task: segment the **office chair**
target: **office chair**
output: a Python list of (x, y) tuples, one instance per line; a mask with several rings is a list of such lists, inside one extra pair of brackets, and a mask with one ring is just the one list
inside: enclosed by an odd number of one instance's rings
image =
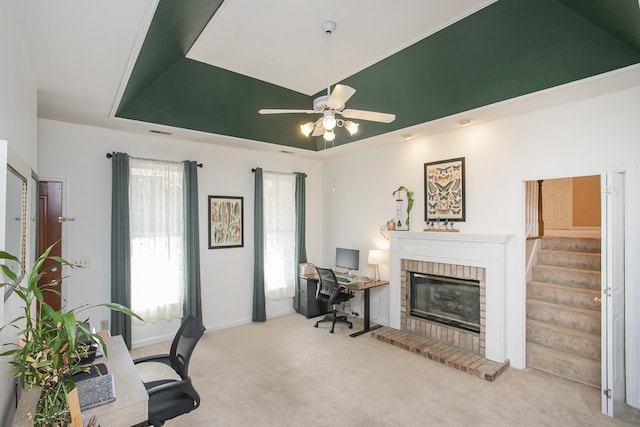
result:
[(148, 408), (148, 420), (144, 425), (162, 426), (165, 421), (194, 410), (200, 405), (200, 397), (194, 387), (188, 374), (188, 369), (191, 356), (197, 343), (206, 329), (200, 320), (193, 316), (189, 316), (184, 319), (173, 340), (169, 354), (162, 354), (142, 357), (134, 360), (134, 364), (149, 362), (155, 362), (162, 363), (172, 368), (181, 380), (171, 379), (160, 379), (143, 383), (149, 395)]
[(348, 301), (353, 295), (347, 290), (340, 286), (333, 270), (319, 267), (315, 267), (319, 278), (316, 293), (316, 300), (332, 305), (332, 313), (327, 314), (324, 318), (315, 323), (316, 329), (319, 323), (326, 322), (332, 322), (330, 333), (334, 333), (334, 330), (336, 322), (347, 323), (349, 329), (353, 329), (353, 324), (347, 320), (347, 315), (337, 316), (336, 304)]

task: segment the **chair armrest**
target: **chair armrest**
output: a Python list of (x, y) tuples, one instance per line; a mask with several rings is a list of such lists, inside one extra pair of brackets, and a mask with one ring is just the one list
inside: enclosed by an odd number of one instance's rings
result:
[(343, 293), (342, 291), (343, 287), (342, 289), (340, 286), (337, 286), (333, 291), (330, 297), (328, 302), (329, 304), (333, 304), (335, 299), (339, 294)]
[(140, 357), (133, 360), (133, 363), (136, 364), (148, 362), (157, 362), (166, 364), (170, 366), (170, 355), (168, 354), (159, 354), (155, 355), (152, 355)]

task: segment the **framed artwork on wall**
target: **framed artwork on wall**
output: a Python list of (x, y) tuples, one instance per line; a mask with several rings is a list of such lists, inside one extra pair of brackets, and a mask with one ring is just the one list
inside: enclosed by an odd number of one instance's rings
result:
[(442, 221), (465, 221), (465, 174), (464, 176), (465, 157), (425, 163), (424, 170), (425, 210), (425, 222)]
[(208, 236), (209, 240), (208, 249), (243, 247), (243, 236), (244, 232), (243, 215), (243, 197), (225, 196), (209, 196), (209, 231)]

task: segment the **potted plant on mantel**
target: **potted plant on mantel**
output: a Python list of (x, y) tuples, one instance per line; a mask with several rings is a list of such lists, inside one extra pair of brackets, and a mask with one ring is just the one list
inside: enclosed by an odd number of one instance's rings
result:
[[(10, 373), (17, 378), (21, 387), (26, 391), (36, 388), (40, 389), (40, 396), (34, 413), (30, 413), (30, 422), (38, 426), (67, 426), (70, 422), (70, 416), (67, 395), (75, 386), (71, 378), (73, 374), (88, 370), (80, 361), (86, 361), (90, 351), (90, 343), (99, 342), (102, 346), (106, 355), (108, 350), (100, 336), (92, 332), (87, 321), (78, 321), (76, 315), (83, 310), (98, 306), (104, 306), (142, 320), (139, 316), (120, 304), (109, 303), (90, 306), (86, 305), (69, 311), (55, 310), (44, 301), (43, 292), (58, 292), (51, 289), (57, 282), (53, 281), (43, 285), (37, 285), (47, 270), (41, 270), (46, 259), (50, 259), (62, 265), (74, 266), (63, 258), (48, 255), (55, 244), (48, 248), (36, 261), (22, 282), (17, 277), (5, 264), (0, 265), (8, 282), (0, 283), (0, 288), (11, 286), (24, 305), (22, 314), (0, 328), (11, 326), (16, 328), (20, 343), (9, 343), (10, 349), (1, 353), (0, 356), (12, 357)], [(8, 260), (19, 263), (17, 257), (0, 250), (0, 260)]]

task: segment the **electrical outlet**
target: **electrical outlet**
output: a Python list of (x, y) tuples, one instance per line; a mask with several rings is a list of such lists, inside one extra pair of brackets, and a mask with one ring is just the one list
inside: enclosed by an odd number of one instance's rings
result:
[(106, 318), (105, 320), (101, 320), (100, 325), (100, 329), (104, 331), (109, 329), (109, 322)]
[(88, 268), (90, 264), (90, 257), (86, 256), (82, 256), (80, 257), (72, 258), (71, 263), (75, 266), (84, 268)]

